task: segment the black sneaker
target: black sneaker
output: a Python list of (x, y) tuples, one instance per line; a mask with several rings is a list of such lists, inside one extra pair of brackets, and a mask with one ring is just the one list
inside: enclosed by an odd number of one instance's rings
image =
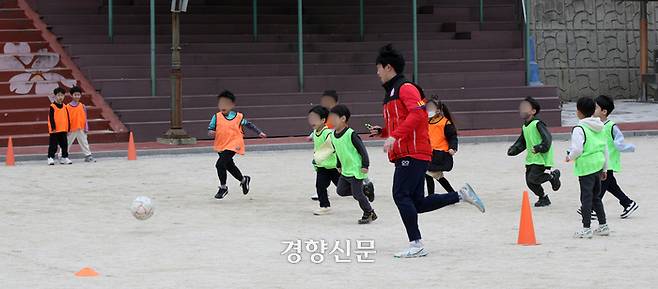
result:
[(368, 198), (369, 202), (373, 202), (375, 198), (374, 190), (374, 186), (373, 183), (367, 180), (364, 180), (363, 191), (367, 198)]
[(538, 201), (533, 205), (536, 207), (545, 207), (550, 205), (551, 203), (551, 202), (548, 196), (542, 196), (544, 197), (540, 197)]
[(250, 185), (250, 179), (252, 179), (248, 176), (243, 176), (243, 180), (242, 180), (240, 185), (241, 185), (243, 192), (244, 195), (246, 195), (249, 193)]
[[(595, 211), (592, 210), (591, 213), (591, 220), (597, 220), (597, 216)], [(581, 217), (582, 215), (582, 209), (580, 208), (578, 208), (577, 212)]]
[(220, 186), (217, 193), (216, 192), (215, 198), (218, 199), (223, 199), (228, 193), (228, 188), (227, 186), (221, 187), (223, 186)]
[(365, 212), (360, 220), (358, 220), (358, 224), (368, 224), (374, 221), (378, 218), (376, 214), (373, 209), (373, 211), (367, 212)]
[(559, 170), (555, 169), (556, 170), (551, 171), (550, 176), (551, 174), (552, 178), (550, 181), (553, 191), (557, 191), (559, 190), (561, 186), (561, 182), (560, 179), (561, 173)]
[(636, 211), (639, 206), (635, 203), (637, 202), (631, 201), (633, 202), (626, 207), (625, 207), (621, 215), (619, 216), (623, 219), (628, 218), (632, 213)]

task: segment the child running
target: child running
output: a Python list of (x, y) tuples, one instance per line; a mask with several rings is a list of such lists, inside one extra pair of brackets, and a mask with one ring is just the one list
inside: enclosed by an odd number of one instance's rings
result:
[(226, 90), (217, 95), (219, 112), (213, 116), (208, 127), (208, 135), (214, 138), (214, 150), (218, 153), (219, 157), (215, 165), (220, 182), (219, 189), (214, 198), (220, 199), (224, 198), (228, 193), (227, 178), (227, 171), (237, 180), (239, 181), (244, 195), (249, 194), (250, 176), (243, 176), (241, 172), (234, 162), (233, 158), (236, 153), (242, 155), (245, 153), (245, 148), (243, 127), (247, 127), (263, 138), (268, 137), (259, 128), (244, 118), (242, 113), (234, 111), (236, 98), (232, 92)]
[[(339, 96), (335, 90), (327, 90), (322, 93), (320, 100), (320, 106), (326, 108), (328, 111), (338, 104)], [(315, 201), (319, 201), (319, 197), (316, 192), (311, 192), (311, 199)], [(313, 135), (315, 134), (315, 131), (308, 136), (308, 141), (313, 141), (314, 139)], [(325, 124), (329, 129), (333, 129), (331, 122), (327, 121)]]
[(364, 181), (367, 177), (369, 162), (368, 154), (364, 144), (356, 132), (347, 125), (351, 114), (348, 108), (344, 105), (336, 105), (331, 110), (330, 118), (335, 128), (333, 135), (331, 135), (331, 141), (337, 156), (337, 168), (341, 175), (338, 182), (337, 189), (338, 196), (352, 196), (358, 201), (359, 205), (363, 212), (362, 218), (358, 220), (358, 224), (368, 224), (374, 221), (378, 218), (370, 203), (374, 200), (374, 191), (364, 190)]
[[(332, 148), (331, 139), (332, 130), (326, 125), (329, 114), (329, 109), (319, 105), (313, 107), (308, 114), (308, 121), (313, 129), (312, 138), (313, 138), (315, 158), (319, 158), (320, 162), (314, 159), (313, 163), (316, 173), (316, 182), (315, 184), (320, 208), (314, 211), (314, 215), (325, 215), (330, 213), (330, 203), (328, 197), (327, 189), (331, 183), (337, 186), (340, 175), (336, 167), (337, 163), (336, 155)], [(321, 156), (319, 154), (327, 154)]]
[(548, 196), (544, 191), (542, 184), (550, 181), (553, 191), (557, 191), (561, 187), (560, 176), (560, 171), (556, 169), (546, 173), (554, 166), (554, 154), (552, 144), (552, 137), (544, 122), (537, 117), (541, 109), (540, 105), (533, 97), (526, 97), (520, 104), (519, 109), (521, 118), (524, 122), (521, 134), (517, 140), (508, 150), (507, 156), (515, 156), (527, 150), (526, 160), (525, 158), (526, 172), (525, 177), (528, 188), (540, 199), (533, 205), (536, 207), (542, 207), (549, 206), (551, 202)]
[(452, 170), (453, 166), (453, 156), (457, 153), (458, 145), (457, 130), (449, 110), (445, 104), (438, 100), (438, 97), (432, 97), (426, 105), (429, 119), (429, 137), (432, 148), (432, 159), (428, 168), (427, 175), (425, 176), (428, 189), (428, 195), (435, 194), (435, 188), (434, 179), (436, 179), (447, 192), (453, 192), (455, 191), (449, 182), (444, 176), (444, 172), (448, 172)]
[[(610, 234), (610, 230), (606, 222), (606, 218), (601, 196), (601, 180), (606, 181), (606, 174), (608, 167), (607, 135), (604, 131), (604, 125), (598, 117), (593, 116), (596, 110), (596, 106), (594, 100), (588, 97), (581, 97), (577, 103), (577, 110), (576, 114), (579, 120), (579, 124), (573, 128), (571, 136), (571, 145), (567, 152), (566, 162), (574, 161), (574, 173), (578, 178), (580, 185), (580, 194), (583, 228), (577, 231), (574, 235), (575, 238), (591, 238), (595, 235), (606, 236)], [(590, 229), (591, 221), (591, 213), (594, 209), (600, 226), (594, 230)]]
[[(619, 200), (620, 205), (624, 208), (620, 216), (622, 218), (627, 218), (638, 209), (637, 203), (629, 198), (622, 190), (618, 184), (614, 174), (621, 171), (621, 152), (635, 152), (635, 145), (624, 142), (624, 137), (620, 129), (613, 121), (607, 118), (614, 109), (614, 101), (610, 96), (600, 95), (595, 100), (596, 104), (595, 117), (599, 117), (604, 124), (603, 131), (607, 140), (607, 146), (609, 154), (609, 166), (607, 172), (607, 178), (601, 183), (601, 199), (605, 194), (608, 191)], [(596, 216), (594, 212), (591, 217), (595, 220)], [(581, 214), (581, 208), (577, 211)]]

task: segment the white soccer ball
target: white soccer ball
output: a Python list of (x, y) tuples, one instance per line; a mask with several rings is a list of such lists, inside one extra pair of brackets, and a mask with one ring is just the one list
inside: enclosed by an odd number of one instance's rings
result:
[(131, 212), (134, 217), (139, 220), (145, 220), (149, 218), (153, 215), (154, 211), (153, 204), (150, 198), (143, 196), (138, 196), (132, 203), (131, 208)]

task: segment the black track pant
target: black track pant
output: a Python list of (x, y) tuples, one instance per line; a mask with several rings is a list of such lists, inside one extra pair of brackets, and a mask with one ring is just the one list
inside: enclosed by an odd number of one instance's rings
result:
[(68, 153), (68, 147), (67, 132), (58, 132), (56, 133), (50, 133), (49, 137), (48, 158), (54, 158), (57, 151), (58, 145), (61, 149), (61, 158), (68, 158), (69, 154)]
[(235, 178), (239, 181), (243, 181), (243, 175), (235, 164), (233, 158), (236, 153), (232, 151), (226, 150), (218, 153), (219, 157), (215, 165), (220, 182), (221, 186), (225, 186), (227, 181), (227, 171)]

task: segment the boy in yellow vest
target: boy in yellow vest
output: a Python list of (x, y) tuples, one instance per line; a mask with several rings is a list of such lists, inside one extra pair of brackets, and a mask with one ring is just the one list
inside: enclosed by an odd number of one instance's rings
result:
[[(577, 231), (574, 235), (575, 238), (590, 238), (594, 235), (607, 236), (610, 232), (606, 220), (604, 208), (601, 197), (601, 181), (606, 179), (606, 173), (608, 169), (608, 158), (607, 139), (604, 130), (604, 125), (598, 117), (593, 116), (596, 110), (596, 106), (594, 100), (588, 97), (581, 97), (577, 103), (577, 110), (576, 114), (580, 121), (578, 125), (573, 128), (571, 136), (571, 145), (567, 152), (566, 161), (569, 162), (574, 161), (574, 173), (578, 177), (580, 185), (580, 194), (583, 228)], [(594, 230), (590, 229), (591, 221), (591, 213), (594, 209), (600, 226)]]
[(364, 190), (364, 181), (367, 177), (369, 162), (368, 154), (364, 144), (356, 132), (347, 125), (351, 114), (348, 108), (344, 105), (335, 105), (331, 110), (330, 119), (336, 129), (331, 136), (331, 140), (337, 157), (337, 168), (341, 175), (338, 182), (337, 189), (337, 194), (341, 196), (352, 196), (358, 201), (359, 205), (363, 212), (362, 218), (358, 220), (358, 224), (368, 224), (374, 221), (378, 218), (370, 204), (374, 199), (374, 191)]
[(636, 211), (638, 207), (637, 203), (629, 198), (622, 190), (617, 183), (614, 173), (621, 172), (621, 152), (634, 152), (636, 148), (635, 145), (624, 142), (624, 137), (621, 131), (614, 121), (607, 118), (615, 108), (613, 99), (609, 96), (601, 95), (595, 99), (596, 105), (596, 109), (594, 116), (599, 117), (604, 124), (604, 132), (606, 136), (609, 155), (609, 166), (606, 180), (602, 182), (601, 193), (601, 199), (605, 194), (607, 190), (611, 193), (618, 199), (620, 204), (624, 208), (620, 218), (628, 218), (632, 213)]
[(72, 100), (66, 107), (69, 113), (71, 124), (70, 131), (68, 135), (68, 147), (70, 148), (75, 141), (77, 140), (85, 157), (84, 158), (84, 162), (95, 162), (91, 152), (87, 137), (88, 130), (89, 130), (86, 106), (80, 102), (82, 91), (79, 86), (75, 86), (70, 89)]
[(330, 213), (330, 203), (328, 197), (327, 189), (331, 183), (337, 186), (340, 175), (336, 167), (337, 163), (336, 155), (331, 144), (331, 135), (334, 131), (326, 125), (329, 114), (329, 109), (319, 105), (314, 107), (309, 111), (308, 118), (309, 123), (313, 128), (312, 138), (314, 145), (314, 158), (313, 163), (316, 173), (316, 191), (318, 198), (320, 208), (313, 212), (314, 215), (325, 215)]
[(507, 156), (515, 156), (526, 150), (527, 152), (525, 163), (526, 167), (526, 182), (528, 187), (533, 193), (539, 197), (538, 201), (533, 205), (536, 207), (542, 207), (551, 205), (549, 197), (544, 191), (542, 184), (550, 181), (553, 191), (557, 191), (561, 186), (559, 169), (551, 170), (554, 164), (554, 156), (552, 144), (552, 136), (547, 127), (537, 116), (541, 109), (540, 105), (533, 97), (526, 97), (520, 104), (519, 108), (520, 116), (524, 123), (521, 134), (517, 140), (508, 150)]
[[(336, 105), (338, 104), (338, 100), (339, 98), (337, 92), (334, 90), (327, 90), (323, 92), (320, 98), (320, 106), (325, 108), (328, 111)], [(311, 195), (311, 199), (315, 201), (319, 201), (319, 197), (315, 191)], [(333, 125), (328, 120), (325, 124), (327, 128), (333, 130)], [(308, 136), (308, 141), (313, 141), (314, 139), (313, 134), (315, 134), (315, 130)]]
[(243, 175), (232, 159), (236, 153), (242, 155), (245, 153), (245, 147), (243, 127), (250, 129), (263, 138), (268, 137), (260, 129), (245, 119), (242, 113), (234, 111), (236, 98), (232, 92), (225, 90), (218, 95), (218, 106), (219, 112), (213, 116), (208, 127), (208, 135), (214, 138), (214, 150), (218, 153), (219, 157), (215, 165), (220, 183), (218, 191), (214, 197), (220, 199), (224, 198), (228, 193), (227, 180), (227, 171), (236, 179), (239, 181), (244, 195), (248, 194), (251, 178)]
[(61, 149), (61, 155), (60, 164), (72, 164), (72, 161), (68, 157), (68, 149), (67, 134), (70, 130), (70, 120), (68, 111), (63, 103), (66, 91), (62, 88), (59, 87), (54, 89), (53, 93), (55, 95), (53, 103), (51, 103), (49, 110), (48, 120), (49, 138), (48, 157), (47, 161), (50, 166), (56, 164), (54, 160), (58, 145)]

